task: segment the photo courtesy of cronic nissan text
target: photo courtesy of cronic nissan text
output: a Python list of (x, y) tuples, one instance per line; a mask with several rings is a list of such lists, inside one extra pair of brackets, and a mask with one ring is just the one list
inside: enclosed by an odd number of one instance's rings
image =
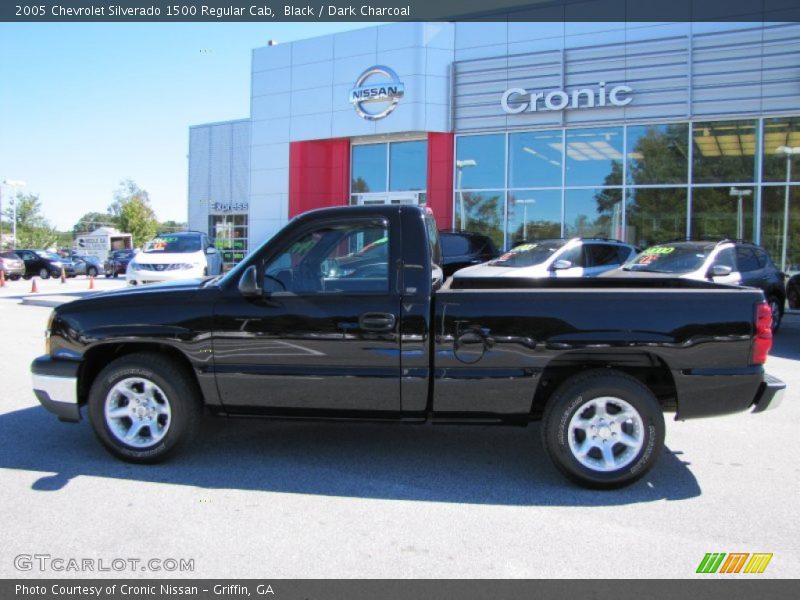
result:
[(0, 598), (35, 600), (396, 599), (561, 599), (798, 597), (800, 463), (794, 451), (800, 420), (800, 7), (793, 1), (687, 0), (462, 0), (304, 4), (287, 1), (102, 2), (95, 0), (48, 0), (0, 7), (0, 510)]

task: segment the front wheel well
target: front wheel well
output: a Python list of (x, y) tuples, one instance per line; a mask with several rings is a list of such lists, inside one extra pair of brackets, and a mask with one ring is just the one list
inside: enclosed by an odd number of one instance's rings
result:
[(661, 358), (648, 353), (617, 355), (594, 355), (590, 353), (567, 353), (551, 361), (541, 374), (532, 402), (531, 415), (532, 419), (540, 419), (551, 396), (562, 383), (571, 377), (583, 372), (595, 369), (615, 370), (632, 376), (650, 389), (665, 412), (676, 412), (678, 408), (677, 389), (669, 368)]
[(171, 358), (174, 362), (186, 371), (194, 382), (197, 383), (197, 379), (188, 358), (181, 352), (168, 344), (150, 343), (110, 343), (93, 347), (86, 352), (83, 358), (83, 363), (78, 376), (78, 393), (79, 403), (84, 406), (87, 402), (90, 390), (98, 374), (110, 363), (123, 356), (136, 353), (149, 353)]

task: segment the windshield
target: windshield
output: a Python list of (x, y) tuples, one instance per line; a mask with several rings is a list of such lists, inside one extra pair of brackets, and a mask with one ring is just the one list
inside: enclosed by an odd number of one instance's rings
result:
[(189, 253), (196, 252), (201, 250), (201, 241), (199, 236), (185, 236), (170, 235), (166, 236), (160, 236), (152, 240), (145, 245), (143, 252), (148, 253)]
[(711, 252), (715, 248), (715, 244), (702, 245), (698, 244), (665, 244), (648, 248), (628, 262), (623, 266), (623, 270), (662, 273), (687, 273), (701, 268)]
[(487, 263), (492, 266), (509, 267), (521, 268), (541, 264), (545, 262), (567, 243), (565, 240), (551, 240), (535, 243), (527, 243), (515, 247), (497, 259)]

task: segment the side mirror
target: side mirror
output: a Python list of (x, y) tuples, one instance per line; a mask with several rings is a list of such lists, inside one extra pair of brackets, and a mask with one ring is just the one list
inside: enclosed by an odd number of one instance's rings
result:
[(553, 263), (551, 267), (553, 271), (569, 269), (573, 266), (572, 262), (568, 260), (558, 260)]
[(257, 278), (257, 271), (255, 266), (251, 264), (243, 273), (239, 281), (238, 288), (243, 297), (255, 297), (261, 295), (261, 289), (258, 285)]
[(713, 277), (722, 277), (730, 275), (732, 272), (732, 268), (727, 265), (713, 265), (710, 271), (710, 275), (713, 279)]
[(218, 253), (217, 249), (213, 246), (210, 246), (206, 249), (205, 254), (208, 255), (213, 255)]

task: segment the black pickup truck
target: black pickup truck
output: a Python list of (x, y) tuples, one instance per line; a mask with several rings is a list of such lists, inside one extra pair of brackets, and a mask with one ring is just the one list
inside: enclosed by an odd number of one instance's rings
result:
[(760, 412), (777, 404), (785, 384), (765, 374), (763, 366), (771, 345), (770, 312), (761, 291), (688, 280), (554, 279), (463, 279), (444, 283), (439, 265), (441, 254), (435, 223), (427, 209), (409, 206), (329, 208), (300, 215), (225, 276), (108, 292), (65, 304), (54, 310), (47, 327), (47, 354), (32, 362), (34, 392), (44, 406), (65, 421), (78, 421), (85, 406), (97, 437), (114, 456), (137, 463), (162, 460), (193, 437), (204, 409), (218, 415), (381, 420), (402, 422), (526, 424), (540, 418), (544, 449), (561, 472), (580, 484), (601, 489), (633, 483), (653, 466), (665, 441), (664, 412), (686, 419), (746, 411)]

